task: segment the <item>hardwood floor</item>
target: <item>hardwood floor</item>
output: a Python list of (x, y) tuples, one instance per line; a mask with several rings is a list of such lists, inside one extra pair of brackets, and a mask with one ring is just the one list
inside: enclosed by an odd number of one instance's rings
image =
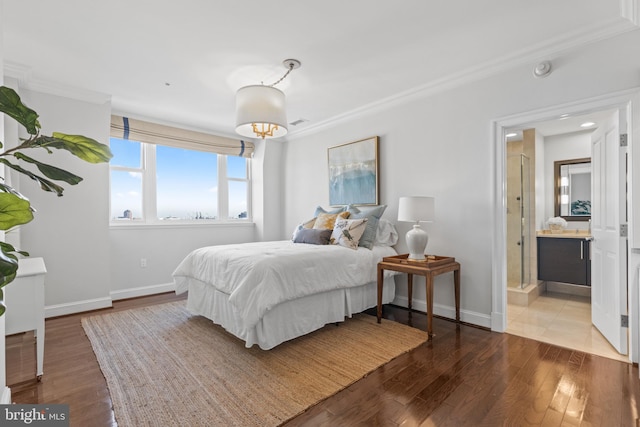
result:
[[(286, 426), (500, 426), (640, 426), (640, 384), (638, 367), (632, 365), (507, 334), (500, 334), (465, 325), (458, 325), (444, 319), (434, 318), (435, 339), (393, 360), (354, 384), (289, 421)], [(35, 339), (30, 333), (7, 337), (7, 376), (15, 403), (65, 403), (70, 405), (71, 426), (117, 426), (112, 412), (109, 392), (88, 340), (80, 324), (81, 314), (46, 320), (45, 375), (40, 383), (35, 381)], [(418, 313), (410, 314), (402, 308), (387, 306), (384, 311), (385, 318), (426, 330), (426, 316)], [(115, 302), (112, 311), (171, 301), (184, 298), (171, 293)]]

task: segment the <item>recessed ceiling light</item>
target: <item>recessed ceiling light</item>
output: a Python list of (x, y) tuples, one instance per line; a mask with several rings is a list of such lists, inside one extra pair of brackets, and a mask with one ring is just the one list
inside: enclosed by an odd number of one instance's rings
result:
[(513, 137), (517, 136), (517, 133), (510, 133), (506, 134), (506, 137)]
[(583, 128), (586, 128), (594, 126), (596, 124), (593, 122), (586, 122), (579, 125)]

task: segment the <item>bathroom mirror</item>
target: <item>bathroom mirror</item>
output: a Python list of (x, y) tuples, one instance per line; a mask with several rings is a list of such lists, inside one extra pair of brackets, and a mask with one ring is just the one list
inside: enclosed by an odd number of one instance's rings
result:
[(559, 216), (568, 221), (588, 221), (591, 217), (591, 158), (582, 158), (580, 159), (561, 160), (554, 162), (554, 193), (555, 216)]

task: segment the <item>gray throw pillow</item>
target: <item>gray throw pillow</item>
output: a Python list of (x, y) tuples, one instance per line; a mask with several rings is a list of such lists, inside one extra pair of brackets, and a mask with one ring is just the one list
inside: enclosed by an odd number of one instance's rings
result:
[(298, 231), (293, 241), (295, 243), (303, 243), (319, 245), (325, 245), (329, 244), (331, 235), (334, 230), (328, 229), (309, 229), (303, 228)]

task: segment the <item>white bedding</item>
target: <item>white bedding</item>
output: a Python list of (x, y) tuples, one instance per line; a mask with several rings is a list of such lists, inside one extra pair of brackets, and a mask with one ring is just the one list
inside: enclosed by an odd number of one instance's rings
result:
[(351, 249), (336, 245), (320, 245), (298, 244), (288, 241), (283, 241), (237, 244), (206, 247), (195, 250), (183, 260), (173, 273), (177, 293), (185, 292), (194, 280), (205, 284), (228, 296), (228, 302), (241, 322), (237, 331), (239, 336), (244, 336), (257, 325), (267, 312), (282, 303), (337, 289), (361, 286), (376, 280), (377, 264), (383, 257), (397, 254), (393, 248), (386, 246), (376, 246), (371, 250), (365, 248)]
[[(245, 342), (247, 348), (257, 345), (264, 350), (269, 350), (284, 342), (317, 330), (325, 325), (341, 322), (355, 314), (376, 306), (377, 300), (377, 282), (372, 282), (363, 286), (332, 290), (285, 302), (273, 308), (252, 328), (244, 328), (242, 320), (228, 302), (228, 296), (212, 287), (194, 279), (188, 279), (189, 285), (187, 307), (192, 314), (204, 316)], [(391, 303), (395, 297), (395, 282), (393, 277), (384, 277), (383, 304)]]

